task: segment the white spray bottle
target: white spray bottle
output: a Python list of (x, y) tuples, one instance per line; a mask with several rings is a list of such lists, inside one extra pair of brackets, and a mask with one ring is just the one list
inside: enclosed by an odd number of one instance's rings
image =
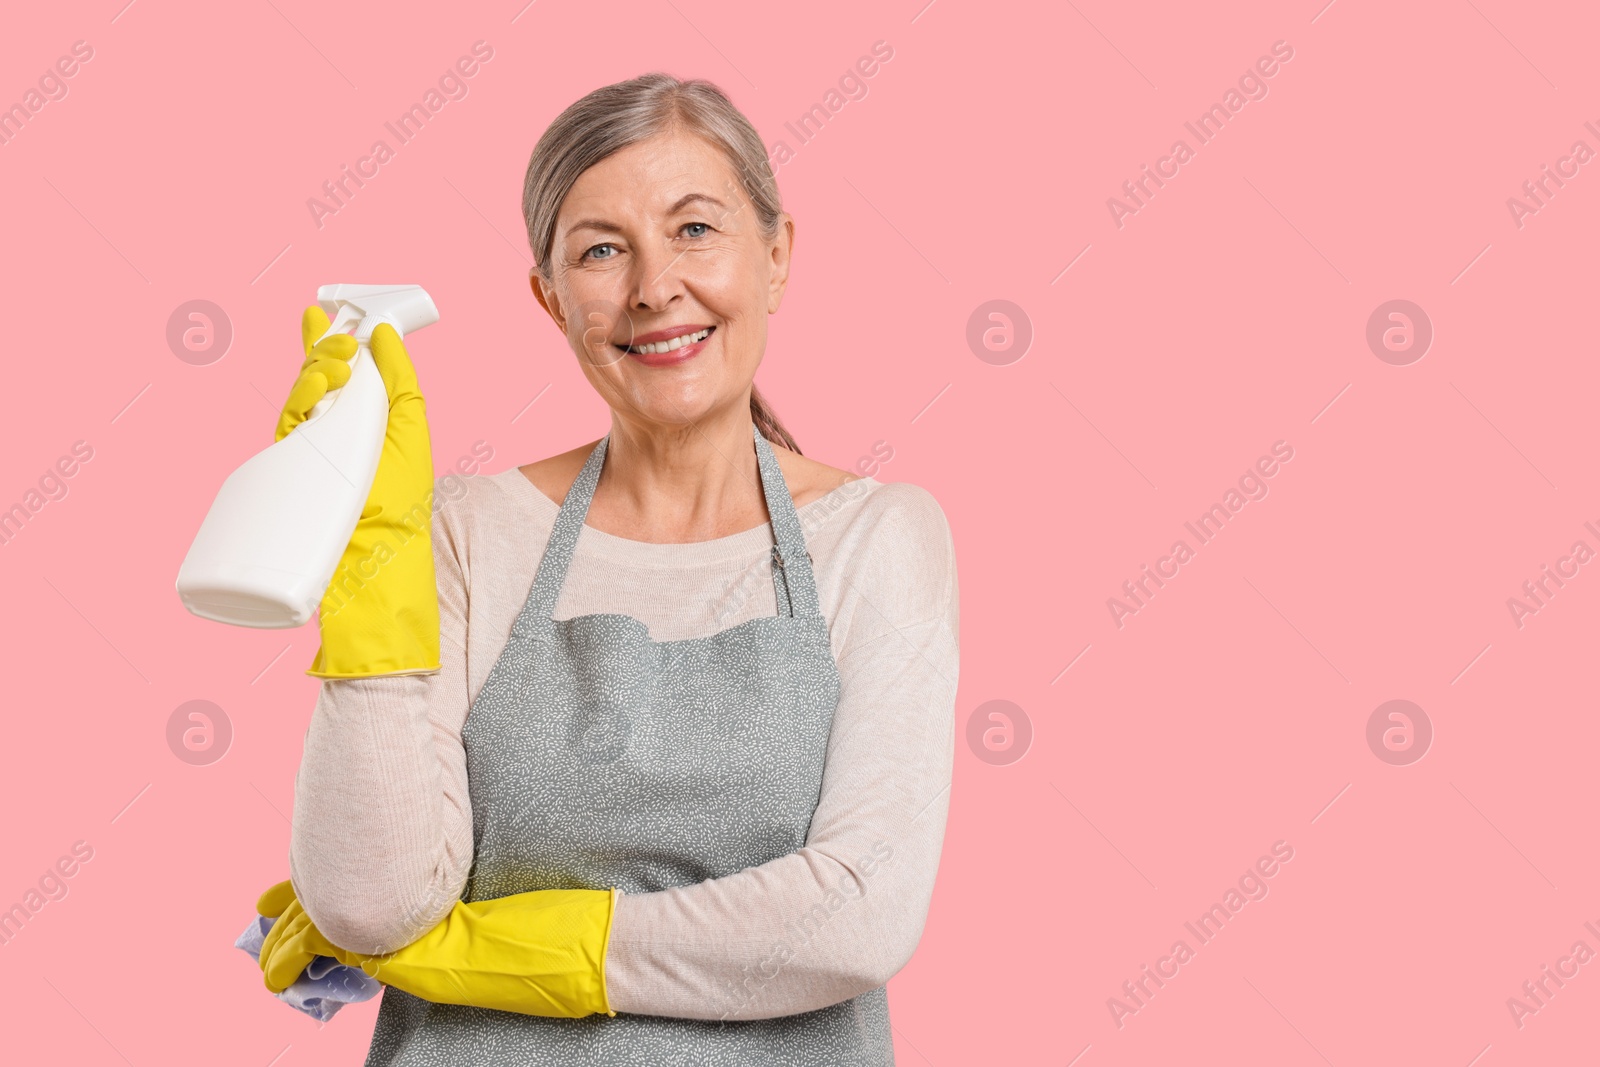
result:
[(245, 462), (224, 481), (181, 566), (175, 586), (186, 608), (197, 616), (239, 626), (272, 629), (302, 626), (317, 608), (352, 535), (370, 491), (386, 435), (389, 403), (386, 388), (370, 354), (370, 337), (377, 324), (387, 322), (403, 337), (438, 320), (439, 314), (430, 296), (420, 286), (335, 284), (318, 289), (318, 303), (332, 320), (329, 333), (353, 333), (359, 343), (346, 385), (329, 392), (287, 436)]

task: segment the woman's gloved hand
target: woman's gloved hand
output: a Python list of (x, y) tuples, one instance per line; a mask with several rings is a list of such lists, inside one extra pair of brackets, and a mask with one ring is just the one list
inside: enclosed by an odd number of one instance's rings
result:
[(291, 881), (286, 880), (271, 887), (262, 894), (257, 903), (258, 914), (276, 920), (263, 942), (258, 958), (267, 988), (274, 993), (280, 993), (295, 981), (316, 956), (329, 956), (348, 966), (362, 966), (361, 957), (333, 945), (312, 924), (298, 901)]
[(278, 918), (262, 944), (259, 961), (267, 988), (277, 994), (294, 982), (316, 955), (329, 956), (387, 984), (431, 1002), (480, 1007), (538, 1016), (575, 1018), (597, 1013), (612, 1015), (605, 990), (604, 965), (617, 890), (569, 889), (536, 891), (471, 903), (457, 901), (448, 916), (422, 938), (390, 954), (368, 955), (346, 951), (330, 943), (306, 916), (288, 881), (263, 892), (257, 912)]
[(290, 903), (296, 901), (296, 894), (290, 879), (273, 885), (259, 897), (256, 907), (259, 915), (274, 918), (282, 915)]
[[(390, 406), (385, 440), (371, 490), (357, 525), (321, 601), (317, 616), (323, 644), (307, 673), (318, 678), (342, 679), (437, 672), (439, 668), (439, 615), (431, 538), (434, 479), (425, 406), (411, 361), (396, 330), (383, 323), (372, 332), (371, 354), (388, 392)], [(280, 440), (306, 419), (312, 407), (330, 390), (344, 386), (351, 373), (349, 361), (359, 347), (353, 336), (337, 334), (318, 341), (331, 325), (325, 313), (314, 304), (303, 313), (301, 331), (306, 357), (279, 418), (275, 440)]]

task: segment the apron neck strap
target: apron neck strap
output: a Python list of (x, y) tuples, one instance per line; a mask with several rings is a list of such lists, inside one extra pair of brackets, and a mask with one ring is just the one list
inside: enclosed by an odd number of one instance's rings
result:
[[(524, 635), (551, 625), (556, 602), (586, 517), (605, 460), (610, 432), (596, 444), (562, 503), (525, 604), (513, 627), (513, 634)], [(793, 500), (770, 445), (755, 427), (754, 439), (763, 491), (774, 535), (773, 563), (786, 588), (792, 616), (819, 615), (819, 602), (812, 565)]]
[(765, 498), (774, 535), (774, 562), (787, 590), (789, 605), (788, 615), (802, 617), (817, 616), (820, 610), (811, 559), (792, 497), (770, 444), (757, 428), (753, 433)]

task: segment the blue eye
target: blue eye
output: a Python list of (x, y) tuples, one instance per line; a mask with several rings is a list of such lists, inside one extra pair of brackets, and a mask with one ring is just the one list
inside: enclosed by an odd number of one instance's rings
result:
[(593, 257), (590, 255), (598, 249), (605, 248), (610, 248), (615, 249), (614, 245), (607, 243), (593, 246), (584, 253), (584, 258), (588, 259), (593, 258), (598, 259), (609, 258), (611, 257)]
[[(710, 228), (708, 224), (701, 222), (691, 223), (685, 224), (684, 228), (686, 229), (690, 227), (701, 227), (707, 230)], [(694, 234), (690, 236), (696, 236), (696, 237), (705, 235), (702, 233), (700, 234)]]

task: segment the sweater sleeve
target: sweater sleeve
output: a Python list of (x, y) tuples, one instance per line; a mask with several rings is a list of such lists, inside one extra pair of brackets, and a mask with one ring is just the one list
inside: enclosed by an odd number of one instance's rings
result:
[(655, 893), (622, 896), (617, 904), (605, 967), (610, 1002), (617, 1011), (702, 1019), (754, 1019), (799, 1013), (828, 1006), (881, 986), (908, 961), (922, 934), (942, 846), (953, 756), (959, 625), (954, 550), (946, 519), (931, 495), (914, 485), (885, 485), (869, 501), (819, 585), (834, 581), (838, 605), (830, 630), (842, 684), (827, 752), (821, 794), (805, 846), (792, 854), (723, 878)]
[(440, 613), (440, 669), (433, 674), (323, 681), (307, 732), (296, 784), (289, 867), (296, 893), (312, 922), (335, 944), (352, 951), (378, 955), (411, 943), (442, 920), (463, 891), (473, 857), (473, 836), (462, 728), (470, 705), (466, 647), (468, 604), (464, 543), (450, 506), (462, 482), (447, 477), (436, 481), (431, 531)]

